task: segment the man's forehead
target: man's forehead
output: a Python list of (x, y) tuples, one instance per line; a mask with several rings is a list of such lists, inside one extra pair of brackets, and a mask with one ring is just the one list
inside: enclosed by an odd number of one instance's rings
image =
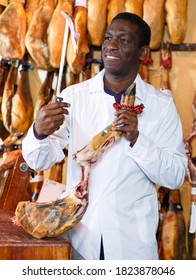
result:
[(133, 23), (126, 20), (120, 19), (114, 19), (116, 20), (112, 21), (106, 32), (109, 32), (113, 30), (117, 30), (119, 32), (128, 32), (132, 30), (135, 31), (137, 28), (137, 26)]

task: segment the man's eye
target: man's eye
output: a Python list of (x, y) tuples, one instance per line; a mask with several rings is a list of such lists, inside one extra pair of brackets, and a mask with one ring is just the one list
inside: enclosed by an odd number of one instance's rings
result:
[(110, 41), (111, 39), (111, 37), (107, 36), (106, 35), (104, 40), (106, 41)]
[(129, 41), (127, 39), (123, 38), (122, 37), (120, 41), (122, 42), (120, 43), (127, 44), (128, 44)]

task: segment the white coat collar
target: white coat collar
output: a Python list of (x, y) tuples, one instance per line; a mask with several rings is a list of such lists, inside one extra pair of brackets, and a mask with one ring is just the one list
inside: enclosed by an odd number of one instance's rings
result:
[[(103, 69), (94, 77), (91, 85), (93, 93), (104, 93), (104, 87), (103, 78), (105, 73), (105, 69)], [(143, 100), (144, 96), (145, 96), (147, 91), (146, 84), (141, 78), (139, 74), (138, 73), (135, 80), (136, 84), (136, 96), (139, 100)]]

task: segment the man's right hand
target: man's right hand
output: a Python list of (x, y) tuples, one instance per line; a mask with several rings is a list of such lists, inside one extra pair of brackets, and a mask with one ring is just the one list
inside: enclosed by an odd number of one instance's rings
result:
[(56, 102), (54, 103), (48, 104), (40, 108), (39, 112), (35, 121), (34, 128), (36, 133), (38, 137), (47, 136), (53, 134), (62, 125), (64, 121), (64, 115), (68, 115), (69, 111), (66, 109), (70, 107), (70, 104), (65, 102)]

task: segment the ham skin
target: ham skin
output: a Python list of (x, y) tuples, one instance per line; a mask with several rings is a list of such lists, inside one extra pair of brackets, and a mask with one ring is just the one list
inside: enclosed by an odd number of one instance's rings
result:
[[(3, 59), (8, 60), (18, 60), (22, 59), (24, 55), (26, 50), (25, 43), (25, 38), (27, 29), (26, 16), (23, 3), (19, 1), (20, 2), (14, 2), (10, 3), (0, 15), (0, 45), (1, 43), (0, 51), (0, 55)], [(13, 24), (16, 23), (18, 24)]]
[[(52, 15), (49, 25), (47, 29), (47, 43), (49, 51), (49, 60), (52, 67), (56, 68), (60, 68), (61, 55), (62, 51), (63, 42), (65, 26), (66, 22), (65, 18), (61, 15), (61, 11), (65, 12), (71, 16), (73, 16), (73, 5), (74, 1), (72, 0), (59, 0), (55, 9)], [(66, 62), (65, 60), (65, 64), (66, 66)]]
[(55, 0), (40, 0), (38, 5), (34, 11), (31, 18), (28, 28), (25, 40), (26, 47), (37, 68), (43, 69), (44, 70), (51, 71), (52, 67), (49, 60), (49, 52), (47, 40), (47, 29), (54, 11), (55, 5)]
[(67, 62), (70, 69), (74, 74), (79, 74), (82, 70), (85, 64), (86, 60), (86, 56), (90, 51), (88, 39), (87, 28), (87, 8), (86, 8), (82, 6), (75, 6), (74, 9), (74, 14), (73, 16), (76, 30), (79, 34), (79, 38), (77, 40), (77, 44), (78, 50), (75, 54), (73, 47), (71, 36), (69, 37), (67, 49)]

